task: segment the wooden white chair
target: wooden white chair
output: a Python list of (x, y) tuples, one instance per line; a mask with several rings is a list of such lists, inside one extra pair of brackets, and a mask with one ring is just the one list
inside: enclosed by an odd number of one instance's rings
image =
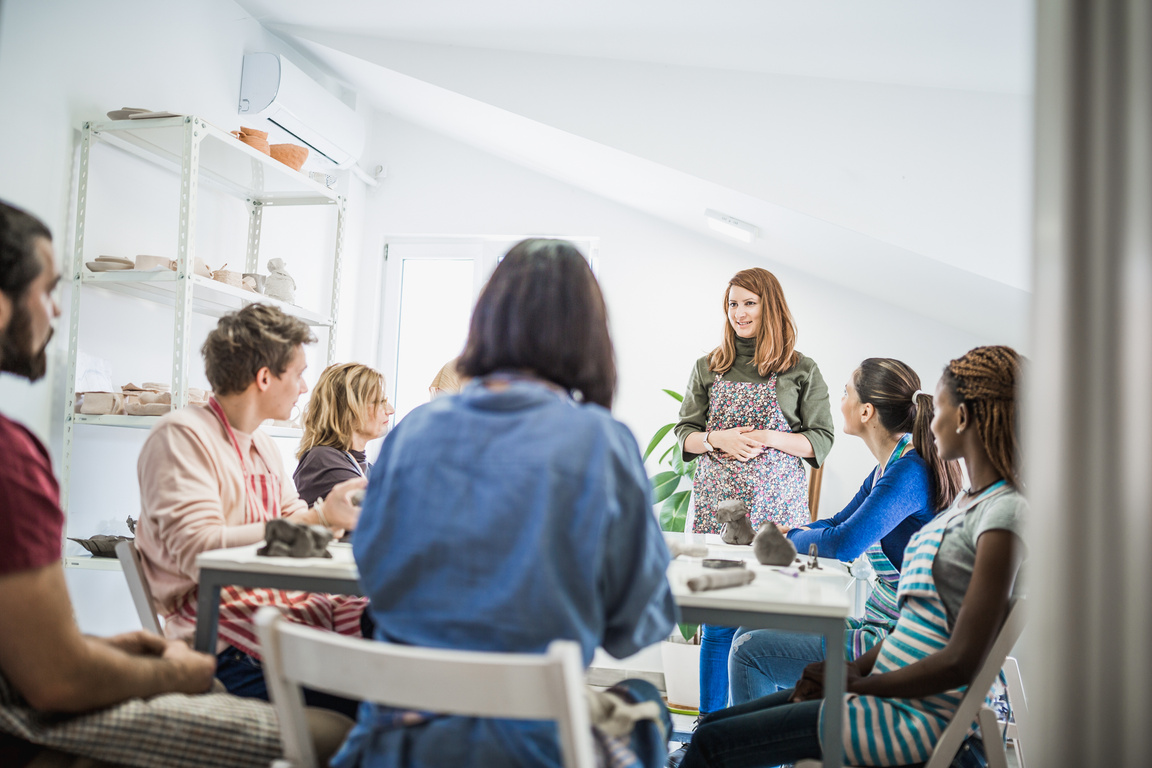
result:
[(1001, 722), (1005, 740), (1013, 743), (1018, 768), (1026, 768), (1025, 753), (1023, 747), (1024, 735), (1028, 730), (1028, 708), (1018, 663), (1014, 657), (1008, 656), (1002, 668), (1006, 683), (1008, 700), (1013, 718), (1012, 722)]
[(255, 616), (268, 690), (278, 715), (286, 760), (276, 764), (293, 768), (313, 768), (318, 765), (304, 714), (302, 686), (338, 695), (408, 709), (477, 717), (555, 720), (558, 726), (564, 768), (592, 768), (595, 764), (588, 708), (585, 698), (581, 651), (577, 642), (561, 640), (553, 641), (544, 655), (463, 651), (397, 645), (339, 635), (288, 622), (276, 608), (264, 607)]
[(163, 636), (163, 632), (156, 608), (156, 603), (146, 580), (141, 563), (140, 556), (132, 540), (126, 540), (117, 544), (115, 549), (143, 628)]
[[(1018, 639), (1024, 626), (1024, 599), (1017, 599), (1011, 607), (1003, 625), (984, 662), (964, 695), (953, 719), (945, 729), (937, 743), (930, 759), (924, 764), (924, 768), (948, 768), (960, 747), (972, 723), (978, 722), (983, 737), (989, 768), (1007, 768), (1007, 758), (996, 714), (991, 708), (984, 706), (984, 700), (999, 674), (1008, 654)], [(823, 763), (813, 760), (803, 760), (796, 763), (796, 768), (816, 768)]]

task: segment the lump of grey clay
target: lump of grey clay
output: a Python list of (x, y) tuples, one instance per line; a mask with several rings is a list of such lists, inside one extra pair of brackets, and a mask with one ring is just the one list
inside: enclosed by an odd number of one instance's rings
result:
[(743, 501), (738, 499), (727, 499), (718, 503), (716, 511), (716, 518), (721, 524), (721, 537), (724, 542), (730, 544), (744, 545), (752, 543), (755, 533), (750, 521), (747, 516), (749, 511)]
[(297, 558), (314, 557), (332, 558), (326, 547), (332, 538), (332, 532), (321, 526), (298, 525), (280, 517), (266, 522), (265, 545), (255, 553), (260, 556), (277, 557), (293, 557)]
[(766, 522), (758, 531), (752, 544), (754, 553), (757, 559), (761, 564), (782, 566), (791, 564), (796, 557), (797, 551), (794, 544), (771, 522)]

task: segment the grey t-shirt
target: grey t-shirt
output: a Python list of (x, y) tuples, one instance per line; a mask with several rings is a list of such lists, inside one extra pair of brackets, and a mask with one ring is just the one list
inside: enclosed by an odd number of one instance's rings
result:
[[(960, 609), (973, 573), (977, 541), (980, 535), (989, 530), (1009, 530), (1023, 542), (1023, 526), (1029, 503), (1016, 490), (1007, 490), (978, 503), (966, 512), (961, 523), (946, 531), (933, 565), (933, 575), (938, 593), (946, 609), (949, 627), (953, 626)], [(1013, 587), (1013, 596), (1022, 593), (1022, 578), (1018, 576)]]

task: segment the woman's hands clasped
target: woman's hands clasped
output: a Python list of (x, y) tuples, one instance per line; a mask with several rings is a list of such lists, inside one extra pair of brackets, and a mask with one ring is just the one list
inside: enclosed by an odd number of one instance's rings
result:
[(755, 431), (754, 427), (748, 426), (742, 426), (729, 429), (715, 431), (708, 434), (709, 443), (716, 449), (742, 462), (752, 459), (759, 455), (770, 446), (756, 439), (749, 434)]
[[(825, 661), (820, 661), (807, 665), (795, 686), (790, 701), (797, 702), (820, 699), (824, 697), (824, 689)], [(867, 674), (859, 667), (858, 660), (846, 663), (846, 672), (845, 691), (854, 693), (854, 684)]]

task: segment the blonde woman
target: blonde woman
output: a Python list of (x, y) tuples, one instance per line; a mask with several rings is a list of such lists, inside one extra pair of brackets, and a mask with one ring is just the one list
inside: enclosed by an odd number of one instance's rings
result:
[(383, 375), (360, 363), (346, 363), (331, 366), (322, 372), (303, 414), (304, 432), (297, 455), (298, 465), (293, 475), (298, 494), (309, 505), (326, 496), (337, 483), (356, 477), (367, 477), (372, 469), (365, 456), (366, 443), (383, 435), (394, 412), (385, 395)]

